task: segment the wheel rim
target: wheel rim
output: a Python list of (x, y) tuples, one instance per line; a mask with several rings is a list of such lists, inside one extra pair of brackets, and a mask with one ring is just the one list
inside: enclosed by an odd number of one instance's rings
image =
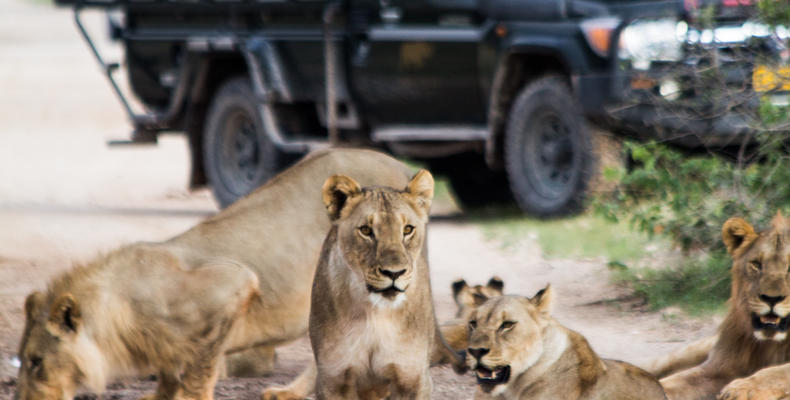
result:
[(235, 110), (228, 115), (222, 137), (223, 142), (220, 163), (222, 167), (223, 180), (230, 191), (239, 195), (245, 194), (255, 187), (260, 179), (263, 167), (262, 150), (255, 122), (244, 110)]
[(536, 192), (543, 198), (562, 198), (572, 193), (578, 172), (578, 164), (579, 160), (577, 148), (574, 144), (574, 135), (572, 126), (565, 122), (558, 113), (551, 110), (543, 110), (533, 124), (526, 129), (522, 151), (526, 160), (526, 174)]

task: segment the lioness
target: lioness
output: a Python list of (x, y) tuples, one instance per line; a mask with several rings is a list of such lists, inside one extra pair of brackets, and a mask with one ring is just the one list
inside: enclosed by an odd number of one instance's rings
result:
[(728, 313), (719, 329), (718, 338), (704, 363), (660, 380), (670, 399), (712, 399), (718, 394), (720, 399), (771, 399), (786, 398), (790, 390), (790, 344), (787, 339), (787, 332), (790, 325), (790, 292), (788, 270), (790, 263), (790, 227), (787, 221), (780, 213), (771, 222), (771, 228), (758, 234), (751, 225), (741, 218), (732, 218), (725, 222), (722, 229), (723, 240), (732, 259), (732, 287)]
[(561, 399), (565, 400), (586, 399), (627, 399), (640, 400), (665, 399), (663, 391), (657, 380), (645, 371), (624, 362), (600, 359), (591, 348), (583, 336), (564, 327), (550, 316), (553, 299), (552, 289), (548, 286), (531, 298), (509, 295), (492, 298), (477, 308), (468, 319), (468, 364), (476, 372), (479, 388), (476, 399)]
[(503, 294), (504, 283), (501, 278), (495, 276), (490, 278), (486, 285), (479, 285), (469, 286), (465, 280), (460, 279), (452, 283), (453, 298), (457, 306), (456, 316), (454, 320), (443, 323), (440, 328), (442, 334), (449, 345), (456, 350), (465, 350), (467, 347), (467, 323), (469, 315), (479, 306), (490, 298), (500, 296)]
[[(108, 381), (123, 375), (158, 373), (160, 379), (156, 399), (209, 399), (212, 395), (217, 349), (240, 350), (254, 345), (275, 346), (300, 337), (307, 331), (311, 285), (322, 243), (330, 226), (321, 197), (321, 186), (328, 177), (337, 173), (347, 174), (367, 185), (378, 184), (405, 188), (412, 174), (405, 165), (386, 155), (366, 150), (332, 150), (310, 156), (243, 199), (184, 233), (162, 243), (139, 243), (121, 248), (73, 270), (52, 282), (46, 293), (32, 293), (26, 301), (27, 319), (19, 353), (22, 364), (19, 372), (18, 391), (21, 399), (64, 399), (82, 386), (100, 393)], [(244, 311), (229, 334), (225, 332), (237, 314)]]
[(444, 356), (463, 362), (444, 342), (438, 330), (433, 309), (426, 249), (426, 226), (434, 188), (433, 178), (426, 170), (420, 170), (403, 191), (380, 186), (363, 188), (355, 180), (343, 175), (336, 175), (327, 180), (323, 188), (323, 198), (333, 224), (325, 240), (313, 284), (309, 332), (317, 366), (316, 394), (319, 399), (379, 398), (389, 394), (389, 398), (430, 399), (432, 385), (429, 370), (431, 360)]

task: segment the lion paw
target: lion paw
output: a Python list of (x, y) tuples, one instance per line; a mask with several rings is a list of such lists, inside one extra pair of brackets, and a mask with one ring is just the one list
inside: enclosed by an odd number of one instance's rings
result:
[(286, 388), (281, 388), (275, 387), (264, 390), (261, 396), (261, 400), (301, 400), (305, 398), (299, 395), (292, 392)]
[(717, 397), (718, 400), (775, 400), (787, 398), (789, 394), (787, 390), (785, 382), (764, 382), (753, 377), (737, 379), (728, 384)]

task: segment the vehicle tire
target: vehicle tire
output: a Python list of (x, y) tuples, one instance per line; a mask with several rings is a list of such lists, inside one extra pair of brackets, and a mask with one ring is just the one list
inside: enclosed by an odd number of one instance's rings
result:
[(216, 93), (209, 108), (203, 142), (203, 157), (207, 176), (215, 198), (223, 209), (263, 184), (275, 175), (283, 165), (284, 156), (269, 139), (264, 130), (262, 121), (260, 117), (251, 83), (247, 77), (231, 78), (222, 84)]
[(513, 201), (505, 171), (493, 171), (487, 167), (481, 154), (461, 154), (437, 160), (431, 161), (428, 165), (437, 173), (446, 177), (456, 200), (463, 209), (468, 210), (494, 205), (506, 204)]
[(546, 76), (530, 82), (522, 88), (511, 108), (505, 133), (505, 166), (515, 200), (523, 211), (539, 217), (552, 217), (578, 212), (583, 208), (587, 187), (594, 174), (597, 158), (585, 118), (564, 78), (557, 76)]

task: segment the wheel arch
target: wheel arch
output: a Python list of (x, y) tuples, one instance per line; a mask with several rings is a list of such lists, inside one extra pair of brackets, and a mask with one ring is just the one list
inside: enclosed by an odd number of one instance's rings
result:
[(562, 52), (555, 48), (539, 46), (518, 46), (510, 49), (503, 57), (496, 70), (491, 92), (488, 116), (489, 124), (489, 137), (486, 143), (485, 157), (488, 165), (493, 169), (502, 169), (504, 165), (504, 144), (503, 139), (505, 128), (512, 103), (521, 88), (530, 81), (545, 75), (553, 75), (562, 76), (572, 88), (571, 81), (572, 67)]
[(189, 145), (191, 161), (189, 185), (192, 189), (204, 186), (208, 183), (203, 156), (203, 138), (208, 108), (212, 99), (221, 85), (228, 80), (248, 73), (247, 65), (242, 54), (238, 52), (216, 52), (207, 53), (200, 58), (197, 76), (190, 91), (186, 107), (184, 129)]

